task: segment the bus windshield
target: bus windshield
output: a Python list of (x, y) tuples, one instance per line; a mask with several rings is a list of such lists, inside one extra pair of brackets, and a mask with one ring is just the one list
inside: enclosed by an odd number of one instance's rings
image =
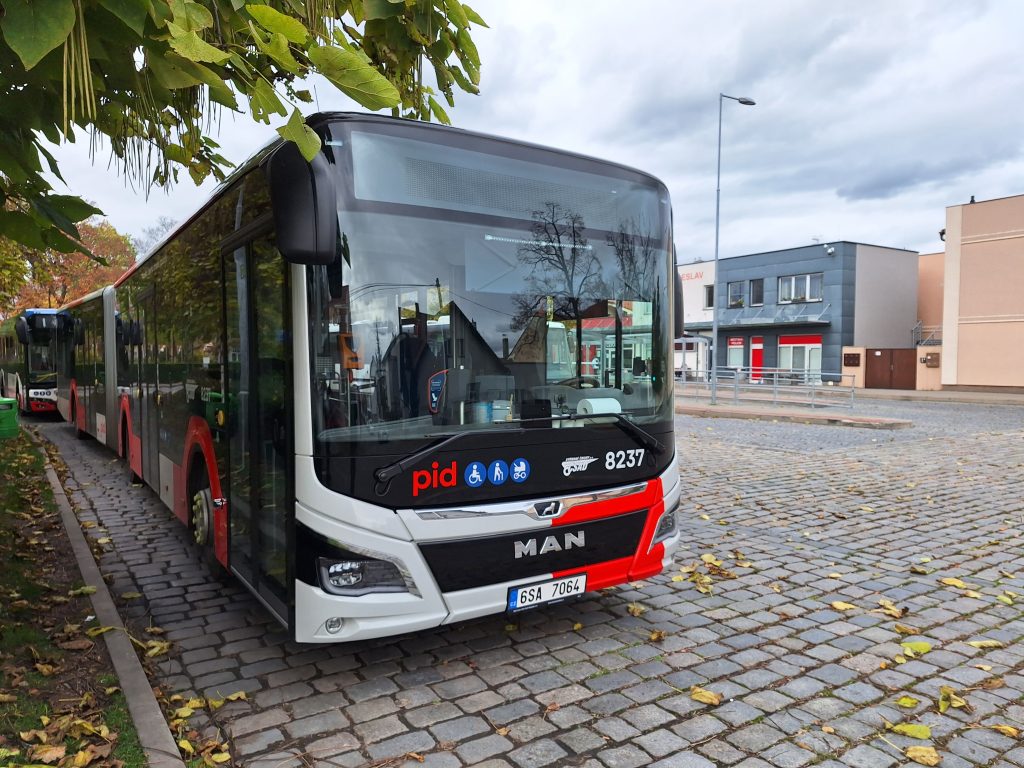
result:
[(336, 162), (346, 170), (339, 199), (340, 241), (337, 261), (329, 267), (308, 267), (315, 450), (336, 453), (338, 445), (399, 440), (425, 440), (466, 430), (488, 431), (557, 426), (559, 421), (584, 413), (624, 413), (639, 424), (670, 420), (669, 320), (666, 316), (670, 268), (668, 196), (655, 180), (625, 169), (544, 150), (477, 138), (470, 148), (360, 130), (345, 132)]

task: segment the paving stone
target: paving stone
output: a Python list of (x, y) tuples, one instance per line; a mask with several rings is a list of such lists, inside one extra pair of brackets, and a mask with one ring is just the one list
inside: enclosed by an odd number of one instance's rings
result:
[(888, 768), (899, 761), (887, 753), (866, 744), (860, 744), (841, 756), (841, 762), (853, 768)]
[(482, 717), (472, 716), (464, 716), (438, 723), (430, 727), (431, 733), (441, 742), (454, 742), (459, 743), (475, 736), (492, 730), (491, 726)]
[(510, 752), (508, 756), (514, 763), (522, 768), (539, 768), (555, 763), (569, 754), (552, 739), (543, 739), (526, 745)]
[(509, 739), (497, 734), (492, 735), (466, 742), (456, 748), (456, 752), (461, 759), (470, 765), (480, 763), (490, 757), (507, 754), (512, 750), (514, 745)]
[(637, 768), (648, 765), (651, 757), (644, 751), (633, 745), (625, 745), (620, 747), (611, 748), (597, 753), (597, 757), (607, 768)]
[(756, 723), (737, 730), (725, 737), (728, 742), (739, 749), (752, 753), (759, 753), (785, 738), (785, 734), (765, 723)]

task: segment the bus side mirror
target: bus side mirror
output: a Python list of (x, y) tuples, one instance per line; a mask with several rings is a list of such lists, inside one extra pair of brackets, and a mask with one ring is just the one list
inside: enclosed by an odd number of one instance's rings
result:
[(673, 338), (679, 338), (683, 336), (685, 332), (685, 328), (683, 306), (683, 297), (682, 280), (677, 268), (672, 268), (675, 276), (674, 285), (674, 297), (673, 306), (674, 310), (673, 325)]
[(18, 340), (21, 344), (26, 345), (31, 344), (31, 332), (27, 321), (24, 316), (19, 316), (15, 322), (15, 329)]
[(286, 142), (276, 150), (269, 162), (269, 184), (278, 249), (289, 262), (297, 264), (328, 265), (335, 260), (338, 238), (337, 203), (334, 179), (335, 169), (321, 152), (308, 164), (294, 143)]

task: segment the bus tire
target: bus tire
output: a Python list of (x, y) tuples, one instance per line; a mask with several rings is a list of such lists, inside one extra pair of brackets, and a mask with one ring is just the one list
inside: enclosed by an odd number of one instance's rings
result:
[(226, 574), (222, 565), (215, 556), (214, 543), (214, 508), (212, 492), (206, 470), (201, 458), (195, 459), (190, 475), (190, 507), (189, 528), (194, 542), (200, 553), (201, 557), (213, 576), (220, 578)]
[(78, 427), (77, 398), (72, 397), (70, 412), (71, 416), (71, 423), (75, 426), (76, 434), (76, 438), (83, 441), (88, 435), (85, 431)]
[(129, 436), (129, 432), (126, 420), (122, 419), (120, 428), (122, 452), (121, 457), (125, 462), (127, 469), (127, 477), (129, 484), (136, 485), (142, 485), (142, 480), (135, 472), (131, 465)]

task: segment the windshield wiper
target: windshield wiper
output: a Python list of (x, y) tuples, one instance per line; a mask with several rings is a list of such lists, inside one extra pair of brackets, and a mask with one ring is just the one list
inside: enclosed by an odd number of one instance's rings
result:
[[(426, 457), (436, 453), (446, 446), (463, 438), (470, 435), (480, 435), (482, 431), (467, 431), (455, 433), (432, 435), (426, 437), (442, 437), (443, 439), (424, 448), (405, 456), (400, 459), (377, 470), (374, 474), (378, 486), (377, 491), (378, 495), (382, 495), (387, 492), (387, 487), (392, 480)], [(515, 430), (517, 434), (524, 430)]]
[(658, 439), (641, 427), (624, 413), (606, 413), (584, 414), (577, 413), (558, 416), (554, 415), (550, 417), (539, 417), (524, 419), (514, 419), (514, 423), (550, 422), (560, 420), (594, 420), (602, 418), (614, 418), (616, 425), (629, 435), (639, 444), (658, 453), (664, 450), (664, 446)]

